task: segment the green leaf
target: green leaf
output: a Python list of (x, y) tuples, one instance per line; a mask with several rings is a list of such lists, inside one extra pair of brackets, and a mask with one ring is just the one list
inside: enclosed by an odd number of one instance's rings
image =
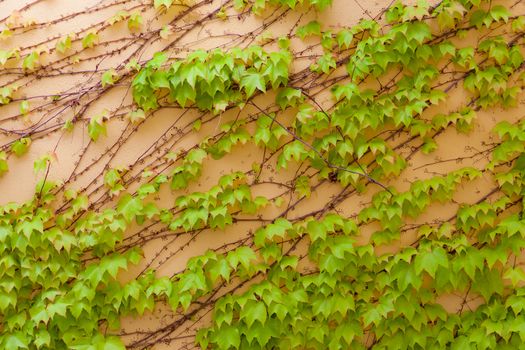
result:
[(236, 326), (224, 325), (224, 323), (216, 334), (215, 332), (213, 341), (217, 344), (219, 349), (224, 350), (233, 348), (238, 349), (240, 345), (241, 341), (239, 329)]
[(51, 338), (49, 332), (44, 329), (41, 329), (36, 335), (34, 343), (38, 349), (42, 348), (45, 344), (46, 345), (49, 347), (51, 342)]
[(290, 43), (290, 39), (286, 37), (280, 37), (278, 40), (278, 45), (280, 49), (287, 50), (289, 47)]
[(58, 53), (63, 54), (71, 48), (71, 37), (68, 35), (66, 35), (58, 40), (55, 47)]
[(210, 275), (211, 280), (215, 283), (218, 279), (220, 277), (221, 277), (227, 282), (229, 282), (231, 271), (231, 269), (226, 259), (222, 258), (218, 260), (214, 262), (213, 262), (208, 270)]
[(444, 249), (440, 247), (436, 247), (432, 251), (422, 252), (416, 256), (414, 263), (416, 273), (420, 274), (422, 271), (426, 271), (431, 277), (435, 277), (435, 274), (439, 266), (448, 267), (448, 260), (447, 255)]
[(424, 140), (424, 142), (421, 149), (424, 154), (428, 154), (434, 152), (437, 148), (438, 146), (435, 140), (430, 137), (425, 137)]
[(472, 284), (472, 289), (482, 295), (485, 301), (489, 301), (491, 296), (494, 294), (502, 295), (503, 291), (503, 283), (500, 272), (496, 269), (486, 269), (483, 271), (479, 272), (476, 278)]
[(510, 12), (509, 11), (505, 6), (499, 5), (495, 5), (493, 6), (492, 6), (489, 12), (490, 15), (496, 22), (502, 20), (506, 23), (507, 23), (510, 16)]
[(170, 8), (172, 6), (173, 0), (154, 0), (154, 5), (155, 9), (162, 9), (166, 10)]
[(62, 125), (62, 130), (69, 132), (73, 131), (73, 123), (71, 119), (65, 121), (63, 127)]
[(88, 133), (91, 139), (96, 142), (102, 134), (103, 136), (107, 135), (107, 131), (105, 121), (106, 116), (104, 115), (108, 112), (107, 111), (102, 114), (91, 118), (88, 125)]
[(331, 70), (336, 68), (336, 61), (334, 55), (331, 53), (325, 53), (317, 62), (317, 68), (315, 64), (310, 67), (314, 71), (320, 71), (326, 74), (330, 73)]
[(9, 169), (9, 167), (7, 161), (7, 155), (5, 151), (0, 151), (0, 176), (1, 176), (6, 173)]
[(153, 58), (146, 64), (146, 68), (158, 69), (167, 61), (168, 57), (166, 53), (164, 52), (156, 52), (153, 56)]
[(192, 129), (197, 132), (199, 131), (202, 125), (202, 121), (201, 119), (197, 119), (193, 124)]
[(525, 273), (521, 268), (517, 267), (515, 268), (510, 268), (504, 273), (503, 278), (512, 280), (511, 281), (513, 286), (516, 286), (522, 282), (525, 281)]
[(276, 97), (276, 101), (282, 110), (284, 110), (288, 107), (295, 107), (304, 100), (301, 90), (288, 87), (284, 88), (280, 89)]
[(138, 110), (132, 111), (128, 114), (128, 117), (131, 123), (136, 124), (140, 122), (141, 121), (145, 120), (146, 116), (144, 111), (141, 109), (136, 109)]
[(196, 148), (189, 151), (185, 159), (190, 163), (199, 164), (201, 164), (203, 161), (207, 156), (207, 155), (206, 151), (200, 148)]
[(108, 70), (102, 74), (101, 81), (102, 87), (106, 87), (108, 85), (113, 85), (118, 78), (118, 75), (114, 69), (113, 68), (109, 70)]
[(245, 91), (248, 98), (252, 96), (257, 89), (262, 92), (266, 92), (266, 85), (263, 76), (259, 73), (251, 71), (253, 72), (248, 72), (241, 78), (240, 87)]
[(311, 192), (310, 183), (310, 178), (307, 176), (303, 175), (299, 177), (298, 177), (295, 183), (295, 188), (297, 192), (306, 197), (310, 197)]
[(14, 56), (15, 56), (15, 52), (13, 50), (9, 51), (4, 50), (0, 50), (0, 65), (3, 66), (4, 66), (9, 59)]
[(296, 32), (297, 36), (298, 36), (302, 39), (306, 38), (304, 37), (315, 35), (320, 36), (321, 32), (321, 27), (320, 23), (314, 20), (310, 22), (305, 25), (298, 28)]
[(512, 25), (511, 26), (513, 31), (516, 32), (521, 32), (525, 31), (525, 16), (520, 16), (518, 17), (512, 21)]
[(126, 350), (126, 348), (120, 338), (115, 336), (111, 336), (106, 338), (104, 343), (103, 350)]
[(246, 269), (249, 269), (252, 263), (256, 258), (256, 256), (253, 250), (246, 246), (244, 246), (228, 253), (227, 258), (228, 262), (232, 268), (237, 269), (239, 264)]
[(351, 31), (346, 29), (342, 29), (344, 30), (339, 31), (337, 35), (337, 42), (340, 49), (346, 49), (350, 48), (350, 46), (353, 40), (353, 35)]
[(45, 154), (34, 161), (34, 173), (37, 174), (40, 172), (45, 172), (51, 160), (51, 156), (49, 154)]
[(120, 172), (116, 169), (109, 169), (104, 175), (104, 183), (107, 187), (112, 188), (121, 180)]
[(18, 158), (27, 152), (28, 148), (31, 144), (31, 139), (27, 137), (23, 137), (12, 144), (11, 149), (15, 154)]
[(141, 27), (143, 20), (143, 19), (140, 13), (139, 12), (135, 12), (131, 14), (127, 22), (128, 28), (130, 30), (138, 29)]
[(99, 39), (99, 37), (97, 33), (93, 31), (87, 33), (82, 40), (82, 46), (84, 49), (88, 48), (92, 48), (98, 43)]
[(244, 320), (250, 329), (255, 321), (259, 321), (261, 326), (264, 326), (267, 318), (267, 312), (264, 303), (260, 302), (253, 301), (249, 301), (242, 309), (240, 313), (240, 319)]
[(287, 164), (293, 159), (298, 162), (300, 162), (306, 154), (305, 146), (300, 141), (296, 140), (291, 143), (285, 146), (281, 154), (278, 159), (278, 168), (287, 168)]
[(324, 225), (321, 223), (317, 221), (309, 221), (307, 225), (307, 230), (311, 240), (314, 242), (320, 239), (321, 240), (325, 240), (327, 236), (327, 231)]
[(40, 64), (40, 60), (39, 62), (40, 57), (40, 53), (37, 51), (33, 51), (27, 55), (24, 59), (22, 63), (22, 68), (26, 70), (35, 70)]
[(19, 111), (20, 109), (20, 114), (25, 115), (29, 112), (30, 107), (29, 105), (29, 101), (25, 100), (20, 103)]
[(13, 350), (22, 349), (29, 349), (28, 346), (29, 342), (26, 335), (25, 335), (21, 332), (16, 332), (16, 333), (8, 335), (6, 335), (5, 340), (5, 349)]
[(117, 207), (117, 211), (125, 218), (127, 222), (131, 222), (135, 217), (141, 214), (144, 207), (142, 202), (139, 198), (131, 196), (130, 194), (125, 194), (119, 201)]

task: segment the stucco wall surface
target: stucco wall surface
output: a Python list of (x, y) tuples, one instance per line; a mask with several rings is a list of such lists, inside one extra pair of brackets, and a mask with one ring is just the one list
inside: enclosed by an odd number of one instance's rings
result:
[[(151, 4), (141, 1), (58, 0), (36, 1), (5, 0), (0, 2), (0, 24), (18, 27), (15, 34), (0, 40), (0, 51), (18, 48), (21, 55), (36, 51), (40, 52), (38, 64), (43, 68), (30, 73), (20, 67), (20, 62), (8, 61), (0, 71), (0, 87), (15, 83), (21, 86), (14, 95), (14, 102), (29, 101), (29, 110), (21, 115), (19, 102), (0, 107), (0, 145), (6, 149), (18, 139), (30, 134), (32, 140), (28, 152), (20, 157), (8, 156), (9, 170), (0, 180), (0, 203), (22, 202), (32, 198), (37, 181), (43, 178), (64, 182), (64, 186), (88, 194), (94, 210), (114, 205), (117, 197), (110, 197), (101, 175), (110, 168), (124, 169), (128, 192), (137, 189), (143, 170), (168, 171), (173, 167), (173, 156), (189, 149), (205, 137), (218, 134), (222, 125), (237, 118), (256, 114), (257, 110), (249, 105), (241, 111), (232, 110), (216, 115), (206, 115), (200, 129), (193, 128), (194, 122), (204, 114), (195, 109), (182, 109), (169, 106), (150, 112), (142, 123), (131, 123), (126, 115), (134, 109), (129, 79), (104, 87), (100, 85), (101, 73), (113, 68), (123, 75), (128, 71), (123, 67), (133, 59), (143, 65), (158, 51), (166, 51), (171, 59), (179, 58), (196, 49), (229, 48), (264, 42), (263, 33), (275, 38), (291, 32), (299, 25), (317, 19), (326, 28), (350, 27), (363, 18), (379, 16), (391, 0), (364, 1), (337, 0), (325, 11), (294, 11), (256, 16), (248, 13), (241, 16), (229, 7), (226, 20), (207, 15), (220, 9), (222, 1), (206, 1), (196, 10), (185, 15), (183, 6), (174, 6), (166, 13), (156, 12)], [(224, 230), (205, 230), (189, 234), (175, 234), (161, 224), (134, 228), (128, 232), (122, 246), (141, 244), (144, 256), (142, 262), (121, 275), (123, 282), (150, 267), (160, 276), (171, 276), (183, 269), (187, 260), (210, 249), (225, 250), (250, 238), (257, 228), (282, 214), (287, 205), (297, 200), (297, 195), (286, 194), (282, 205), (270, 205), (258, 214), (258, 221), (249, 216), (242, 217)], [(517, 106), (504, 110), (497, 108), (479, 111), (472, 130), (466, 135), (451, 127), (436, 136), (437, 150), (427, 155), (414, 148), (418, 143), (404, 143), (411, 135), (396, 135), (391, 140), (392, 144), (402, 144), (398, 151), (409, 163), (399, 178), (392, 178), (385, 182), (400, 191), (406, 190), (416, 180), (447, 173), (466, 165), (481, 169), (489, 162), (494, 136), (491, 131), (495, 124), (504, 120), (514, 123), (523, 115), (523, 100)], [(182, 192), (163, 188), (156, 199), (160, 205), (172, 206), (177, 196), (194, 191), (204, 191), (216, 184), (220, 176), (236, 170), (248, 171), (265, 157), (262, 149), (250, 143), (236, 146), (230, 154), (220, 160), (206, 159), (201, 179)], [(460, 204), (473, 203), (488, 195), (495, 185), (489, 176), (459, 186), (452, 203), (434, 204), (420, 217), (406, 222), (406, 232), (394, 244), (376, 247), (377, 254), (396, 251), (414, 241), (417, 233), (411, 228), (446, 219), (455, 214)], [(161, 329), (182, 317), (159, 304), (154, 311), (141, 318), (123, 318), (121, 334), (129, 345), (141, 339), (141, 331)], [(254, 194), (275, 198), (285, 193), (290, 180), (303, 165), (277, 170), (273, 159), (264, 165), (257, 184), (252, 187)], [(339, 183), (323, 182), (307, 197), (288, 210), (286, 217), (295, 218), (326, 208), (343, 189)], [(209, 319), (209, 310), (197, 317), (183, 321), (169, 335), (176, 340), (156, 344), (154, 349), (183, 348), (189, 344), (196, 325)], [(372, 195), (382, 188), (371, 183), (366, 192), (353, 194), (338, 202), (332, 210), (349, 217), (355, 217), (361, 208), (370, 203)], [(291, 72), (299, 72), (310, 65), (320, 50), (312, 38), (304, 42), (293, 39), (292, 44), (295, 58)], [(424, 117), (455, 111), (469, 97), (462, 88), (452, 89), (446, 105), (439, 105), (425, 110)], [(130, 29), (125, 21), (108, 26), (106, 21), (120, 10), (139, 11), (143, 19), (139, 27)], [(88, 136), (89, 119), (102, 114), (107, 118), (107, 135), (94, 142)], [(465, 296), (452, 293), (441, 297), (443, 305), (450, 311), (455, 311)], [(82, 49), (81, 39), (94, 28), (98, 28), (98, 43), (94, 48)], [(57, 53), (55, 43), (69, 33), (72, 39), (72, 48), (65, 54)], [(46, 171), (34, 174), (34, 162), (46, 154), (50, 156), (50, 166)], [(317, 89), (316, 100), (323, 106), (331, 106), (329, 90)], [(378, 225), (363, 225), (358, 242), (367, 242)], [(274, 101), (275, 91), (255, 97), (259, 104), (265, 107)], [(300, 75), (293, 84), (313, 84), (329, 77), (307, 83)], [(75, 122), (71, 132), (62, 128), (70, 119)], [(479, 39), (466, 36), (465, 45)], [(481, 300), (474, 298), (469, 303), (474, 307)], [(298, 246), (298, 254), (304, 254), (304, 247)], [(519, 14), (521, 4), (513, 9)], [(344, 71), (331, 76), (344, 76)], [(306, 271), (309, 263), (303, 262)]]

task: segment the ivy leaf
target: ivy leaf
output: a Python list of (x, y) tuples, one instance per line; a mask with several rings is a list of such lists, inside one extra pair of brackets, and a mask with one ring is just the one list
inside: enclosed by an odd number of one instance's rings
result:
[(46, 170), (51, 160), (51, 156), (49, 154), (45, 154), (34, 161), (34, 170), (35, 174), (37, 174)]
[(31, 143), (31, 139), (27, 137), (25, 137), (16, 141), (12, 144), (11, 149), (15, 154), (18, 158), (19, 157), (26, 153)]
[(497, 294), (502, 295), (503, 291), (503, 282), (501, 278), (500, 272), (496, 269), (486, 269), (483, 271), (478, 271), (478, 275), (472, 284), (472, 289), (480, 293), (487, 302), (488, 302), (493, 294)]
[(513, 20), (512, 23), (511, 27), (514, 32), (516, 32), (516, 33), (525, 31), (525, 16), (519, 16), (519, 17)]
[(278, 45), (280, 49), (287, 50), (289, 47), (290, 43), (290, 39), (286, 37), (280, 37), (278, 40)]
[(125, 69), (129, 71), (139, 71), (141, 67), (138, 63), (136, 59), (134, 58), (133, 58), (125, 65)]
[(108, 70), (102, 74), (101, 81), (102, 87), (104, 87), (108, 85), (113, 85), (118, 78), (118, 74), (117, 73), (114, 69), (109, 69), (111, 70)]
[(111, 336), (106, 338), (103, 346), (103, 350), (126, 350), (126, 348), (120, 338), (115, 336)]
[(0, 41), (2, 41), (6, 40), (6, 39), (11, 37), (13, 33), (12, 32), (12, 31), (8, 29), (5, 29), (0, 32)]
[(414, 263), (416, 273), (420, 274), (422, 271), (426, 271), (431, 277), (435, 277), (436, 270), (440, 266), (444, 267), (448, 267), (448, 260), (447, 255), (444, 249), (440, 247), (435, 247), (432, 251), (422, 252), (416, 256)]
[(117, 207), (117, 211), (125, 218), (127, 222), (131, 222), (136, 216), (141, 214), (143, 209), (143, 203), (139, 198), (131, 196), (130, 194), (125, 194), (119, 201)]
[(232, 268), (236, 269), (239, 264), (247, 270), (251, 265), (252, 261), (256, 259), (256, 256), (253, 250), (246, 246), (244, 246), (228, 253), (227, 258), (228, 262)]
[(30, 101), (25, 100), (23, 101), (21, 101), (19, 108), (20, 114), (25, 115), (29, 112), (29, 107), (30, 109), (29, 102)]
[(293, 159), (300, 162), (307, 153), (303, 144), (300, 141), (296, 140), (291, 143), (285, 146), (281, 154), (278, 159), (278, 168), (286, 168), (288, 163)]
[(103, 136), (107, 135), (107, 131), (105, 121), (105, 120), (107, 112), (106, 110), (104, 113), (96, 116), (90, 119), (88, 126), (88, 133), (91, 139), (96, 142), (102, 134)]
[(142, 109), (138, 109), (129, 113), (128, 112), (128, 117), (131, 123), (136, 124), (145, 119), (146, 118), (145, 113)]
[(24, 59), (22, 63), (22, 68), (26, 70), (31, 70), (31, 71), (36, 69), (36, 67), (40, 65), (40, 60), (39, 62), (40, 57), (40, 53), (37, 51), (33, 51), (27, 55)]
[(223, 258), (218, 260), (211, 264), (211, 266), (208, 271), (209, 271), (210, 276), (211, 280), (215, 283), (218, 279), (218, 277), (222, 277), (226, 282), (229, 282), (231, 271), (231, 269), (226, 259)]
[(172, 6), (173, 0), (154, 0), (154, 6), (156, 10), (161, 9), (162, 6), (164, 10), (170, 9), (169, 8)]
[(239, 329), (235, 326), (225, 325), (223, 324), (217, 333), (214, 334), (215, 337), (214, 342), (218, 344), (219, 349), (228, 349), (232, 348), (237, 349), (239, 348), (241, 342)]
[(85, 37), (82, 40), (82, 46), (84, 49), (89, 48), (93, 48), (98, 42), (99, 41), (99, 37), (97, 33), (93, 31), (90, 31), (92, 32), (87, 33)]
[(314, 242), (320, 239), (324, 241), (326, 239), (327, 235), (327, 231), (324, 225), (321, 223), (317, 221), (309, 221), (307, 225), (307, 229), (312, 242)]
[(115, 15), (114, 15), (105, 22), (110, 25), (114, 25), (114, 24), (122, 21), (129, 17), (129, 13), (127, 11), (123, 10), (118, 10), (120, 11), (117, 11)]
[(171, 29), (168, 25), (164, 25), (166, 26), (163, 26), (159, 33), (159, 36), (163, 39), (167, 40), (172, 33)]
[(265, 305), (261, 302), (249, 301), (241, 310), (240, 315), (240, 319), (244, 320), (250, 329), (255, 321), (259, 321), (263, 328), (267, 318), (267, 313)]
[(438, 146), (435, 140), (430, 137), (425, 137), (424, 140), (424, 142), (421, 149), (424, 154), (428, 154), (434, 152), (438, 147)]
[(328, 74), (331, 70), (336, 68), (336, 62), (333, 54), (329, 53), (325, 53), (317, 62), (317, 64), (312, 65), (311, 68), (314, 71), (320, 71), (326, 74)]
[(62, 54), (66, 53), (71, 47), (71, 38), (69, 35), (65, 35), (67, 36), (60, 38), (57, 42), (55, 47), (57, 51), (58, 52)]
[(128, 28), (130, 30), (139, 29), (141, 26), (143, 22), (143, 19), (139, 12), (135, 12), (131, 14), (127, 22)]
[(7, 172), (9, 168), (8, 166), (7, 159), (7, 155), (5, 151), (0, 151), (0, 176), (1, 176)]
[(262, 92), (266, 92), (266, 85), (262, 75), (259, 73), (251, 71), (253, 72), (247, 72), (242, 78), (240, 83), (240, 87), (245, 90), (247, 97), (248, 98), (252, 96), (257, 89)]
[(303, 175), (299, 177), (298, 177), (295, 183), (295, 187), (297, 191), (297, 192), (306, 197), (310, 197), (311, 192), (310, 183), (310, 178), (307, 176)]
[(147, 68), (158, 69), (167, 61), (168, 57), (166, 53), (162, 52), (156, 52), (153, 56), (153, 57), (146, 65)]
[(113, 188), (121, 179), (120, 172), (116, 169), (109, 169), (104, 175), (104, 184), (110, 188)]
[(505, 6), (499, 5), (494, 5), (496, 6), (492, 6), (489, 13), (490, 15), (494, 20), (494, 21), (498, 21), (503, 20), (507, 24), (510, 14), (508, 10)]
[(503, 278), (512, 280), (511, 281), (513, 286), (516, 286), (520, 284), (520, 282), (521, 282), (525, 281), (525, 272), (519, 267), (515, 267), (517, 268), (510, 268), (504, 273)]
[(310, 3), (316, 7), (319, 11), (323, 11), (324, 10), (331, 5), (333, 0), (310, 0)]
[(296, 32), (297, 36), (303, 39), (308, 36), (317, 35), (318, 37), (321, 33), (321, 27), (320, 23), (314, 20), (310, 22), (305, 25), (298, 28)]
[(180, 292), (190, 291), (193, 295), (197, 290), (206, 290), (206, 281), (204, 275), (202, 271), (196, 272), (188, 272), (183, 275), (179, 280)]
[(89, 206), (88, 199), (85, 195), (83, 195), (75, 197), (72, 203), (72, 208), (74, 213), (78, 213), (82, 210), (86, 210), (88, 207)]
[(195, 343), (200, 345), (201, 349), (207, 349), (208, 347), (209, 341), (209, 337), (210, 329), (206, 328), (200, 328), (197, 332), (195, 336)]
[(51, 338), (49, 332), (44, 329), (41, 329), (37, 334), (35, 338), (34, 344), (35, 344), (38, 349), (39, 347), (39, 349), (43, 347), (43, 345), (47, 345), (49, 347), (51, 340)]
[(468, 249), (465, 254), (463, 254), (457, 259), (458, 265), (455, 270), (463, 269), (468, 276), (472, 279), (475, 279), (476, 270), (481, 270), (483, 267), (483, 261), (484, 263), (483, 255), (476, 249)]
[(276, 101), (280, 108), (284, 110), (288, 107), (295, 107), (304, 100), (301, 90), (288, 87), (285, 87), (279, 91), (276, 97)]
[(196, 119), (192, 126), (192, 129), (197, 132), (201, 129), (202, 124), (202, 120), (201, 119), (197, 119), (197, 121)]
[(8, 349), (12, 350), (23, 349), (28, 349), (28, 346), (29, 342), (26, 335), (25, 335), (21, 332), (16, 332), (16, 333), (8, 335), (5, 336), (5, 348)]
[(7, 61), (12, 57), (14, 56), (14, 52), (12, 51), (0, 50), (0, 65), (3, 66), (4, 66)]
[(351, 31), (346, 29), (342, 29), (344, 30), (339, 31), (336, 37), (337, 37), (337, 42), (340, 49), (346, 49), (350, 48), (350, 46), (353, 40), (353, 35)]
[(398, 287), (400, 291), (404, 291), (409, 287), (407, 286), (411, 286), (417, 290), (421, 286), (422, 280), (418, 275), (413, 267), (403, 262), (405, 266), (405, 269), (400, 269), (397, 275), (397, 281)]

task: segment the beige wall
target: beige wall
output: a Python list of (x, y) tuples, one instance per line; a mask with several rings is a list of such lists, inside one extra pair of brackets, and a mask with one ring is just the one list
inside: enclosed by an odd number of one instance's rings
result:
[[(36, 181), (44, 175), (33, 174), (33, 161), (49, 152), (54, 156), (49, 175), (52, 180), (69, 180), (68, 186), (91, 193), (90, 199), (95, 202), (104, 193), (99, 176), (97, 184), (91, 182), (108, 167), (130, 167), (130, 174), (138, 174), (148, 163), (159, 166), (165, 162), (157, 153), (148, 154), (149, 148), (183, 113), (175, 109), (162, 109), (152, 115), (140, 126), (131, 126), (119, 114), (126, 114), (132, 102), (129, 91), (129, 82), (113, 87), (98, 97), (100, 72), (116, 66), (128, 58), (141, 40), (139, 32), (149, 37), (179, 11), (175, 8), (165, 15), (157, 15), (150, 5), (143, 13), (144, 21), (141, 30), (130, 32), (124, 22), (102, 31), (100, 41), (110, 43), (82, 51), (78, 42), (74, 42), (72, 52), (78, 50), (80, 62), (63, 68), (57, 68), (70, 59), (51, 51), (57, 38), (69, 33), (78, 32), (89, 26), (106, 20), (120, 9), (139, 7), (142, 1), (130, 1), (110, 7), (115, 2), (53, 0), (39, 2), (12, 16), (9, 20), (22, 25), (31, 19), (43, 24), (19, 30), (17, 35), (0, 42), (0, 51), (19, 47), (22, 54), (32, 51), (35, 45), (42, 49), (41, 62), (51, 68), (42, 70), (40, 79), (33, 74), (23, 75), (18, 63), (10, 63), (0, 73), (0, 86), (17, 80), (22, 86), (15, 95), (16, 99), (30, 99), (33, 111), (24, 117), (18, 116), (18, 104), (14, 103), (0, 108), (0, 128), (21, 132), (59, 124), (74, 117), (83, 106), (89, 105), (72, 131), (41, 132), (35, 139), (28, 153), (20, 158), (9, 156), (10, 171), (0, 179), (0, 203), (31, 199)], [(407, 189), (412, 181), (440, 174), (468, 165), (482, 168), (487, 162), (487, 150), (494, 139), (490, 131), (497, 121), (518, 119), (523, 113), (521, 105), (508, 111), (494, 110), (479, 112), (474, 130), (466, 137), (451, 129), (438, 136), (439, 149), (428, 156), (418, 152), (409, 158), (409, 165), (400, 178), (391, 182), (400, 190)], [(144, 245), (144, 262), (126, 275), (131, 276), (147, 266), (157, 269), (159, 275), (170, 275), (181, 270), (189, 257), (249, 235), (260, 223), (237, 223), (223, 232), (206, 231), (193, 238), (182, 235), (175, 239), (155, 239)], [(200, 27), (190, 31), (168, 53), (173, 57), (182, 57), (188, 50), (220, 46), (248, 45), (245, 34), (259, 27), (264, 19), (250, 15), (240, 20), (236, 19), (208, 21)], [(201, 181), (191, 186), (191, 190), (203, 191), (215, 183), (219, 176), (232, 170), (249, 170), (253, 162), (262, 158), (262, 151), (252, 146), (234, 148), (232, 154), (219, 161), (207, 160)], [(435, 205), (413, 223), (418, 224), (448, 217), (456, 211), (458, 203), (471, 203), (482, 197), (494, 185), (488, 178), (462, 185), (455, 198), (455, 205)], [(321, 14), (310, 12), (300, 19), (302, 24), (316, 17), (328, 28), (354, 25), (364, 14), (355, 1), (334, 0), (334, 6)], [(190, 25), (221, 3), (215, 1), (177, 23), (168, 39), (150, 39), (140, 53), (140, 62), (144, 62), (156, 51), (164, 49)], [(199, 132), (172, 138), (161, 150), (179, 151), (190, 147), (203, 137), (216, 133), (220, 124), (235, 117), (235, 113), (226, 113), (205, 124)], [(173, 315), (160, 305), (155, 313), (136, 320), (129, 318), (123, 321), (123, 332), (138, 329), (154, 329), (169, 322)], [(325, 185), (289, 215), (295, 217), (324, 206), (341, 187), (335, 185)], [(105, 109), (111, 111), (107, 135), (94, 144), (88, 139), (86, 121)], [(370, 199), (373, 189), (365, 194), (352, 196), (336, 208), (346, 215), (355, 215)], [(288, 32), (300, 17), (292, 12), (268, 29), (276, 36)], [(452, 102), (427, 111), (428, 116), (441, 112), (451, 111), (464, 102), (465, 94), (459, 90), (453, 93)], [(23, 7), (21, 0), (0, 1), (0, 19)], [(370, 15), (375, 16), (391, 0), (361, 1)], [(273, 185), (258, 185), (254, 192), (272, 197), (280, 194), (284, 189)], [(193, 111), (182, 116), (175, 126), (187, 130), (199, 113)], [(377, 251), (391, 251), (413, 241), (415, 233), (409, 232), (393, 246), (382, 247)], [(265, 170), (264, 177), (285, 180), (293, 174), (294, 169), (277, 173), (273, 168)], [(177, 194), (164, 189), (160, 201), (171, 206)], [(452, 311), (461, 297), (452, 295), (443, 297), (444, 304)], [(72, 93), (67, 99), (54, 103), (51, 98), (33, 98), (37, 96)], [(281, 212), (280, 208), (271, 206), (261, 214), (270, 220)], [(0, 134), (0, 145), (7, 145), (16, 138), (17, 134)], [(375, 226), (364, 227), (361, 241), (365, 242)], [(296, 71), (308, 64), (306, 59), (296, 62)], [(265, 97), (258, 97), (263, 105), (274, 97), (270, 93)], [(110, 57), (104, 56), (109, 50), (120, 50)], [(82, 12), (69, 20), (60, 17)], [(407, 156), (412, 152), (407, 147), (400, 152)], [(294, 48), (299, 50), (301, 43), (294, 41)], [(143, 164), (135, 164), (138, 158), (146, 160)], [(319, 99), (328, 101), (326, 92)], [(158, 224), (149, 234), (162, 227)], [(189, 248), (178, 252), (181, 245)], [(174, 348), (168, 345), (157, 348)], [(178, 333), (185, 333), (182, 327)]]

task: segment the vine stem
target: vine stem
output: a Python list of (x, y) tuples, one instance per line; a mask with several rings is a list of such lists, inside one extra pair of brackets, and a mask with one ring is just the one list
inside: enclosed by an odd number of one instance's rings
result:
[(336, 165), (332, 163), (322, 155), (323, 154), (310, 144), (301, 138), (295, 133), (289, 129), (275, 118), (268, 114), (256, 104), (252, 100), (248, 103), (253, 106), (259, 110), (259, 112), (270, 118), (296, 140), (298, 141), (313, 151), (329, 168), (337, 170), (343, 171), (363, 177), (367, 179), (371, 182), (379, 186), (388, 192), (392, 195), (394, 194), (391, 191), (387, 186), (376, 180), (364, 171), (360, 172)]

